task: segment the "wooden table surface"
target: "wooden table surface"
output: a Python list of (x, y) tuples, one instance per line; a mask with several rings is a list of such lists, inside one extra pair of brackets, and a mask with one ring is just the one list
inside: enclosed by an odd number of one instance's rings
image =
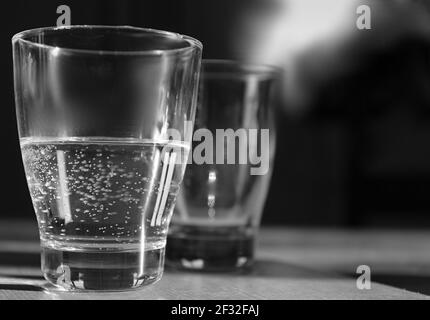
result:
[[(250, 274), (208, 274), (184, 272), (167, 270), (159, 283), (138, 291), (122, 293), (94, 294), (48, 292), (43, 289), (45, 283), (41, 276), (39, 266), (39, 247), (35, 222), (16, 221), (12, 222), (0, 221), (0, 299), (193, 299), (217, 299), (221, 300), (242, 299), (430, 299), (430, 232), (422, 231), (385, 231), (379, 230), (363, 231), (312, 229), (265, 228), (261, 232), (257, 255), (257, 264)], [(368, 265), (372, 272), (372, 290), (358, 290), (356, 284), (356, 268), (360, 265)]]

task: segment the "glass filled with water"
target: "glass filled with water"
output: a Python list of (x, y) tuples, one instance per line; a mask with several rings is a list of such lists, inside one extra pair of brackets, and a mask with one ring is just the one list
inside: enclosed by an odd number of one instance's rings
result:
[(212, 60), (204, 60), (193, 144), (193, 162), (188, 165), (184, 180), (177, 202), (168, 237), (166, 259), (170, 266), (200, 271), (225, 271), (244, 270), (251, 266), (254, 260), (256, 239), (272, 174), (275, 149), (275, 135), (273, 101), (273, 93), (278, 77), (278, 70), (269, 66), (246, 64), (232, 61)]
[(184, 173), (190, 148), (195, 112), (202, 46), (197, 40), (174, 33), (129, 27), (75, 26), (63, 28), (46, 28), (22, 32), (13, 38), (16, 107), (21, 148), (27, 181), (40, 229), (42, 270), (44, 277), (55, 286), (68, 290), (124, 290), (135, 289), (158, 281), (163, 274), (166, 238), (176, 199)]

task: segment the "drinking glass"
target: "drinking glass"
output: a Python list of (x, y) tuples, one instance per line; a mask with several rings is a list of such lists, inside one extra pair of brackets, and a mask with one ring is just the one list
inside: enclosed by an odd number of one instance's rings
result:
[[(194, 122), (202, 46), (197, 40), (174, 33), (130, 27), (90, 26), (74, 26), (62, 28), (47, 28), (25, 31), (13, 37), (13, 45), (16, 109), (21, 149), (28, 185), (38, 222), (41, 242), (41, 263), (44, 277), (55, 286), (68, 290), (120, 290), (135, 289), (155, 282), (162, 277), (167, 231), (180, 183), (183, 177), (186, 161), (175, 161), (180, 156), (188, 156), (191, 140), (190, 132)], [(176, 133), (172, 139), (171, 130)]]
[(272, 93), (278, 77), (278, 71), (270, 66), (250, 65), (232, 61), (207, 60), (203, 62), (202, 75), (193, 145), (193, 162), (189, 164), (177, 202), (167, 242), (166, 261), (170, 266), (194, 270), (212, 271), (237, 270), (249, 267), (253, 263), (255, 242), (271, 177), (275, 146), (275, 130), (273, 120)]

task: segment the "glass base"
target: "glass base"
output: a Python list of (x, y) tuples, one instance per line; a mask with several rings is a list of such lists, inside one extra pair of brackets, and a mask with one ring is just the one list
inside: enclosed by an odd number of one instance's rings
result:
[(178, 226), (172, 227), (168, 238), (166, 252), (166, 265), (170, 267), (191, 270), (214, 272), (245, 270), (252, 266), (254, 258), (254, 252), (255, 242), (253, 233), (242, 227), (193, 227)]
[(49, 248), (42, 248), (42, 271), (46, 280), (56, 287), (68, 291), (118, 291), (135, 290), (154, 283), (161, 279), (163, 273), (164, 263), (164, 248), (144, 252), (143, 258), (140, 252), (132, 251), (97, 252), (93, 251), (89, 252), (79, 252), (67, 251)]

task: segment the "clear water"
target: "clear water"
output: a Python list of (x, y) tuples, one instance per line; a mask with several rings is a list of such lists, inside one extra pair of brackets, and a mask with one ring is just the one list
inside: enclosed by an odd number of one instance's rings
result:
[(42, 267), (45, 277), (54, 284), (69, 289), (96, 290), (121, 290), (135, 288), (158, 280), (162, 273), (167, 231), (185, 168), (186, 161), (177, 161), (178, 157), (187, 155), (188, 151), (186, 144), (178, 142), (158, 142), (142, 140), (102, 138), (70, 138), (63, 140), (41, 139), (21, 139), (21, 149), (29, 188), (39, 225), (42, 249)]
[(250, 176), (251, 165), (204, 165), (190, 164), (187, 168), (187, 173), (184, 180), (182, 189), (179, 194), (172, 222), (170, 226), (166, 252), (166, 260), (168, 265), (181, 268), (204, 271), (241, 271), (246, 270), (253, 265), (255, 241), (270, 181), (271, 172), (264, 176)]
[(252, 266), (254, 257), (255, 237), (256, 232), (253, 228), (246, 226), (219, 227), (201, 226), (194, 226), (174, 225), (174, 223), (171, 227), (166, 249), (166, 257), (167, 265), (175, 268), (196, 270), (203, 271), (227, 271), (246, 270)]

